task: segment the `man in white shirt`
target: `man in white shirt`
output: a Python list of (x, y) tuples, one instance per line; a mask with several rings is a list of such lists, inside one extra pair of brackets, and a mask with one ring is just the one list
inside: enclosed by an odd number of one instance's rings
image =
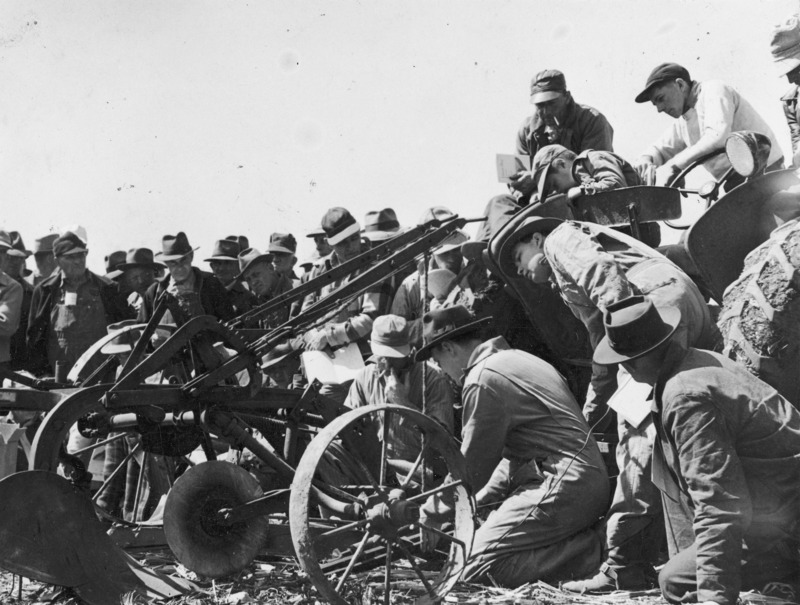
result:
[[(735, 89), (717, 80), (701, 82), (693, 81), (685, 67), (674, 63), (665, 63), (656, 67), (649, 76), (644, 90), (636, 96), (635, 101), (639, 103), (651, 102), (659, 112), (665, 112), (676, 120), (654, 145), (650, 146), (635, 163), (635, 168), (642, 174), (650, 164), (656, 166), (656, 185), (663, 185), (694, 161), (700, 159), (717, 150), (722, 151), (727, 138), (732, 132), (750, 130), (766, 135), (773, 144), (767, 163), (767, 172), (782, 167), (783, 155), (775, 135), (765, 121)], [(723, 152), (703, 162), (703, 166), (717, 179), (721, 178), (731, 166)], [(742, 182), (740, 177), (727, 183), (728, 190)]]

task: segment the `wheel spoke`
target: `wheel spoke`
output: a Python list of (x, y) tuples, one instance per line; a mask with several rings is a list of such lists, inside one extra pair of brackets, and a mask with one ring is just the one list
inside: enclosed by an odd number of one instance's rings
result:
[(414, 496), (408, 498), (408, 501), (418, 501), (425, 500), (432, 495), (437, 494), (445, 490), (457, 487), (463, 484), (463, 480), (458, 480), (453, 482), (444, 484), (432, 489)]
[(466, 546), (464, 542), (447, 533), (432, 527), (425, 526), (421, 526), (425, 531), (429, 531), (443, 538), (460, 546), (463, 552), (466, 553)]
[[(430, 441), (425, 438), (425, 434), (423, 432), (423, 441), (421, 450), (412, 467), (401, 483), (400, 489), (404, 489), (408, 486), (417, 470), (422, 462), (427, 451)], [(423, 480), (425, 475), (423, 471)]]
[(380, 486), (384, 487), (386, 484), (387, 464), (388, 454), (389, 427), (391, 418), (390, 412), (387, 410), (384, 415), (382, 431), (381, 457), (380, 470)]
[(330, 494), (354, 503), (364, 504), (363, 500), (349, 493), (329, 484), (317, 479), (314, 479), (313, 484), (321, 490), (330, 493)]
[(415, 558), (407, 548), (403, 545), (402, 541), (398, 541), (396, 544), (402, 552), (423, 584), (430, 596), (435, 599), (437, 595), (431, 584), (417, 564)]
[(144, 482), (147, 460), (148, 462), (148, 456), (147, 452), (144, 452), (140, 465), (140, 466), (132, 514), (133, 515), (132, 520), (135, 523), (138, 517), (138, 512), (142, 491), (144, 486)]
[(121, 462), (104, 481), (97, 491), (92, 497), (92, 501), (96, 502), (104, 490), (118, 474), (122, 472), (122, 469), (126, 468), (128, 463), (141, 447), (141, 443), (137, 443), (125, 457)]
[(353, 569), (358, 559), (362, 553), (369, 539), (370, 535), (369, 531), (367, 531), (359, 544), (348, 565), (338, 582), (336, 588), (336, 592), (340, 592)]
[(365, 525), (370, 521), (367, 519), (362, 519), (357, 521), (346, 524), (320, 534), (320, 537), (328, 537), (340, 533), (353, 530)]
[(384, 605), (391, 605), (391, 576), (392, 554), (392, 548), (391, 543), (387, 542), (386, 547), (385, 569), (384, 586), (385, 590), (384, 595)]
[(121, 433), (102, 441), (94, 443), (90, 445), (69, 453), (74, 456), (79, 456), (87, 451), (91, 451), (123, 438), (127, 435), (124, 433)]

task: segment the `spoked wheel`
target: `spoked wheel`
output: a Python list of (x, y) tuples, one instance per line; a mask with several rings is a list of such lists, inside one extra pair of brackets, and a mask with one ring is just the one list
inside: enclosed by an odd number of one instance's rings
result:
[(231, 463), (219, 461), (210, 461), (191, 468), (176, 481), (167, 500), (164, 516), (164, 529), (169, 546), (179, 561), (188, 568), (205, 577), (220, 578), (239, 571), (254, 559), (265, 542), (268, 528), (268, 518), (255, 516), (233, 520), (225, 512), (252, 501), (262, 495), (262, 491), (256, 479), (243, 469)]
[[(297, 468), (292, 488), (289, 512), (291, 533), (298, 560), (325, 601), (346, 604), (346, 582), (355, 570), (384, 565), (384, 603), (390, 603), (393, 571), (398, 563), (411, 568), (421, 582), (426, 594), (420, 602), (437, 602), (443, 598), (459, 578), (470, 553), (474, 532), (474, 506), (464, 460), (455, 441), (439, 423), (416, 410), (396, 405), (362, 407), (337, 418), (318, 434), (308, 447)], [(420, 507), (432, 496), (448, 501), (453, 511), (450, 530), (437, 531), (441, 552), (430, 555), (419, 550)], [(336, 499), (355, 504), (355, 513), (348, 515), (333, 513), (318, 505), (317, 490)], [(400, 434), (405, 435), (404, 444), (415, 441), (418, 446), (416, 459), (408, 460), (408, 451), (398, 457)], [(348, 486), (342, 473), (331, 471), (349, 466), (356, 483)], [(366, 452), (377, 436), (380, 440), (375, 456)], [(438, 570), (436, 577), (429, 573)]]
[(29, 469), (58, 473), (70, 479), (77, 485), (91, 490), (93, 503), (99, 516), (110, 522), (136, 526), (145, 522), (158, 523), (158, 505), (180, 471), (188, 465), (184, 456), (196, 448), (199, 438), (197, 426), (184, 430), (180, 426), (165, 432), (166, 440), (159, 440), (160, 431), (143, 434), (135, 428), (112, 430), (105, 425), (106, 412), (101, 400), (111, 385), (98, 385), (78, 390), (60, 402), (47, 414), (37, 432), (32, 445)]

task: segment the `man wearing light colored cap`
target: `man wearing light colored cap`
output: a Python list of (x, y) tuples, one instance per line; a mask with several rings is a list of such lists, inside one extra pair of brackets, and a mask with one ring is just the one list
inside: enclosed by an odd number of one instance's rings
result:
[(294, 271), (294, 267), (297, 262), (296, 252), (297, 250), (297, 242), (294, 236), (290, 233), (273, 233), (270, 237), (268, 252), (273, 255), (273, 264), (277, 273), (289, 280), (293, 288), (300, 284), (300, 280)]
[(23, 291), (22, 286), (4, 272), (2, 268), (5, 263), (4, 259), (11, 247), (11, 239), (7, 231), (0, 231), (0, 366), (6, 366), (11, 360), (11, 340), (18, 330), (20, 326), (21, 309), (23, 300)]
[[(375, 318), (388, 312), (393, 292), (392, 281), (388, 279), (369, 288), (336, 314), (328, 323), (318, 329), (307, 332), (304, 337), (307, 349), (318, 350), (335, 348), (354, 342), (358, 343), (363, 355), (370, 353), (368, 338)], [(321, 222), (333, 251), (323, 264), (312, 271), (312, 279), (335, 267), (360, 255), (363, 251), (360, 225), (347, 209), (335, 206), (327, 211)], [(319, 291), (311, 294), (304, 301), (302, 311), (369, 268), (365, 266), (357, 270), (349, 276), (326, 286)]]
[(328, 242), (326, 233), (321, 227), (307, 234), (306, 237), (312, 238), (314, 242), (317, 255), (319, 260), (323, 259), (331, 254), (332, 248)]
[(116, 283), (93, 273), (86, 268), (87, 247), (85, 241), (69, 230), (54, 241), (53, 250), (60, 271), (43, 281), (34, 289), (27, 329), (27, 344), (28, 358), (26, 368), (37, 374), (53, 374), (58, 364), (63, 364), (68, 371), (84, 351), (107, 333), (107, 325), (132, 318), (133, 314)]
[(32, 277), (32, 285), (36, 286), (42, 281), (50, 276), (56, 271), (58, 267), (53, 254), (53, 244), (59, 234), (51, 233), (34, 240), (33, 253), (34, 258), (37, 268)]
[(777, 26), (772, 33), (771, 50), (779, 75), (786, 77), (791, 86), (789, 90), (781, 97), (784, 112), (790, 132), (792, 144), (793, 158), (792, 167), (800, 167), (800, 122), (800, 106), (798, 102), (800, 87), (800, 15), (793, 15)]
[[(534, 113), (524, 121), (518, 132), (516, 142), (516, 150), (518, 154), (533, 157), (540, 148), (552, 144), (560, 144), (577, 153), (588, 149), (613, 151), (613, 129), (604, 115), (594, 108), (576, 103), (567, 87), (564, 74), (558, 70), (548, 69), (540, 72), (531, 80), (530, 101), (535, 107)], [(510, 186), (521, 200), (526, 201), (535, 190), (536, 185), (529, 171), (521, 171), (512, 180)]]
[[(454, 421), (453, 417), (454, 395), (442, 371), (428, 362), (414, 362), (409, 341), (408, 324), (404, 318), (394, 315), (385, 315), (377, 318), (373, 323), (370, 342), (374, 362), (367, 365), (355, 376), (344, 405), (351, 408), (382, 404), (395, 404), (422, 411), (423, 391), (424, 385), (426, 413), (439, 422), (452, 434)], [(394, 425), (389, 427), (389, 448), (392, 458), (413, 462), (418, 456), (421, 444), (419, 431), (404, 428), (399, 419), (395, 418)], [(423, 367), (427, 363), (427, 378), (423, 381)]]
[(160, 280), (151, 285), (144, 297), (144, 302), (139, 312), (138, 320), (143, 323), (147, 322), (152, 315), (155, 305), (155, 300), (165, 292), (169, 294), (167, 311), (162, 322), (180, 326), (193, 317), (201, 315), (213, 315), (221, 321), (226, 321), (234, 317), (234, 312), (225, 289), (221, 282), (210, 273), (202, 271), (192, 266), (195, 248), (191, 246), (185, 233), (180, 231), (177, 235), (164, 235), (162, 239), (162, 250), (155, 255), (159, 261), (166, 265), (168, 273)]
[[(635, 98), (636, 103), (651, 102), (659, 113), (665, 113), (675, 120), (659, 140), (645, 150), (633, 166), (642, 174), (649, 170), (649, 166), (657, 166), (655, 185), (664, 185), (693, 162), (715, 151), (722, 151), (728, 137), (732, 132), (748, 130), (760, 133), (768, 137), (772, 144), (766, 170), (770, 171), (782, 168), (783, 155), (776, 137), (766, 122), (736, 90), (718, 80), (694, 81), (685, 67), (675, 63), (663, 63), (654, 68), (648, 78), (644, 88)], [(715, 179), (721, 178), (731, 166), (724, 152), (702, 162)], [(740, 175), (732, 175), (724, 188), (728, 191), (744, 181)]]

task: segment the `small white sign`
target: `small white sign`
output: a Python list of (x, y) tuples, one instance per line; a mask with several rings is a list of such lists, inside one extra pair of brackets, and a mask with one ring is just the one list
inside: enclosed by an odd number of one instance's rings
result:
[(66, 306), (77, 306), (77, 292), (66, 292), (64, 300)]

